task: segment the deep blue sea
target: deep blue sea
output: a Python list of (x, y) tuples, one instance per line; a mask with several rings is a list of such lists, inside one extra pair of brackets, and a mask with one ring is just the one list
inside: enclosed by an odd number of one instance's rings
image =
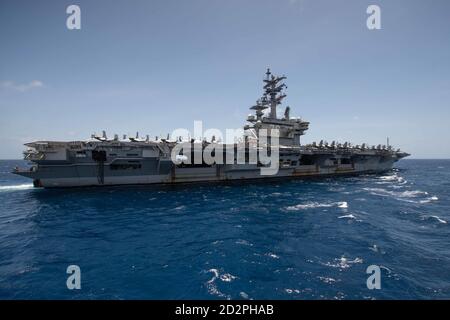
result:
[[(29, 180), (8, 173), (17, 165), (25, 165), (24, 161), (0, 161), (0, 299), (302, 299), (450, 299), (450, 160), (402, 160), (393, 171), (380, 175), (313, 180), (293, 180), (282, 182), (222, 185), (189, 185), (181, 187), (126, 187), (49, 190), (33, 189)], [(78, 265), (81, 270), (81, 290), (69, 290), (66, 285), (68, 265)], [(378, 265), (381, 271), (381, 289), (369, 290), (366, 285), (368, 265)]]

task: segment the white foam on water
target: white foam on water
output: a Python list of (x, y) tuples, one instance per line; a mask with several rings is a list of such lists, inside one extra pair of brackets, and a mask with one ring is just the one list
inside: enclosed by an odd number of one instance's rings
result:
[(338, 219), (346, 219), (344, 218), (352, 219), (356, 219), (356, 218), (353, 214), (349, 214), (347, 215), (339, 216)]
[(394, 175), (378, 177), (379, 182), (375, 182), (378, 184), (387, 184), (391, 183), (406, 184), (407, 182), (404, 178), (399, 176), (396, 174), (394, 174)]
[(218, 289), (216, 284), (216, 280), (219, 279), (224, 282), (230, 282), (237, 278), (237, 277), (228, 273), (220, 274), (219, 270), (214, 268), (213, 268), (206, 271), (205, 272), (214, 274), (212, 278), (206, 282), (206, 286), (210, 294), (218, 296), (222, 298), (230, 299), (230, 296), (223, 293)]
[(300, 204), (293, 206), (289, 206), (284, 209), (291, 211), (296, 211), (309, 209), (318, 208), (324, 208), (335, 207), (344, 208), (342, 209), (348, 208), (348, 203), (344, 201), (343, 202), (323, 203), (314, 202), (310, 202), (305, 204)]
[(442, 224), (447, 224), (447, 221), (440, 217), (436, 215), (423, 215), (425, 216), (421, 216), (421, 220), (425, 221), (426, 220), (434, 220)]
[(380, 196), (385, 197), (391, 197), (395, 199), (400, 201), (421, 204), (426, 204), (440, 199), (436, 196), (429, 196), (429, 193), (425, 191), (417, 190), (396, 191), (379, 188), (363, 188), (363, 190), (368, 191), (372, 195)]
[(294, 211), (307, 209), (318, 208), (331, 207), (334, 205), (330, 204), (320, 203), (314, 202), (310, 202), (312, 203), (303, 204), (299, 204), (294, 206), (290, 206), (285, 209), (290, 210)]
[(422, 194), (424, 195), (428, 195), (428, 192), (417, 190), (413, 190), (415, 191), (406, 191), (400, 192), (399, 196), (402, 197), (406, 197), (410, 198), (411, 197), (415, 197)]
[(341, 265), (348, 265), (348, 266), (352, 264), (361, 263), (363, 263), (363, 259), (359, 258), (358, 257), (352, 260), (349, 260), (344, 257), (343, 258), (342, 256), (340, 261)]
[(281, 258), (277, 255), (273, 253), (269, 253), (265, 254), (269, 257), (270, 257), (274, 259), (278, 259)]
[(238, 239), (235, 243), (236, 244), (248, 246), (252, 246), (254, 245), (250, 242), (246, 240), (242, 239)]
[(398, 179), (398, 176), (396, 175), (392, 175), (390, 176), (385, 176), (379, 177), (380, 180), (387, 181), (393, 181)]
[(209, 269), (207, 272), (213, 273), (213, 277), (211, 279), (207, 281), (206, 286), (208, 290), (208, 291), (211, 295), (215, 295), (224, 298), (226, 297), (226, 295), (219, 291), (216, 284), (215, 283), (216, 280), (219, 276), (219, 271), (216, 269)]
[(428, 195), (428, 192), (417, 190), (398, 191), (394, 191), (388, 190), (381, 188), (363, 188), (363, 190), (370, 192), (370, 194), (374, 195), (383, 196), (392, 196), (398, 198), (414, 198), (420, 195)]
[(216, 269), (212, 268), (214, 269), (210, 269), (206, 272), (210, 272), (214, 274), (213, 278), (212, 279), (208, 281), (208, 283), (213, 282), (218, 276), (219, 278), (219, 273), (218, 269)]
[(287, 288), (285, 290), (286, 293), (290, 294), (294, 293), (299, 294), (300, 292), (301, 291), (297, 289), (293, 289)]
[(230, 282), (234, 280), (235, 278), (236, 280), (236, 276), (232, 275), (228, 273), (224, 273), (226, 274), (219, 275), (221, 276), (219, 277), (221, 281), (226, 282)]
[(345, 202), (338, 202), (338, 207), (341, 208), (348, 208), (348, 203), (344, 201)]
[(405, 181), (405, 179), (402, 179), (404, 178), (397, 176), (399, 175), (393, 174), (395, 175), (381, 177), (378, 179), (385, 181), (396, 181), (401, 183)]
[(329, 277), (327, 277), (319, 276), (318, 279), (327, 284), (331, 284), (336, 282), (336, 279)]
[(345, 269), (350, 268), (352, 264), (357, 264), (363, 263), (363, 259), (359, 258), (358, 257), (352, 260), (350, 260), (342, 256), (341, 258), (337, 259), (335, 259), (335, 263), (328, 262), (323, 265), (336, 268)]
[(441, 223), (443, 224), (447, 224), (447, 221), (443, 219), (438, 216), (432, 215), (434, 216), (430, 216), (435, 219)]
[(31, 184), (19, 184), (21, 185), (16, 185), (0, 186), (0, 192), (8, 191), (23, 190), (32, 189), (33, 187), (33, 185)]
[(422, 204), (428, 203), (430, 202), (440, 200), (437, 198), (439, 197), (434, 196), (430, 197), (424, 200), (418, 201)]
[(249, 295), (246, 293), (242, 291), (241, 293), (240, 291), (240, 295), (243, 299), (247, 299), (248, 300), (249, 299)]

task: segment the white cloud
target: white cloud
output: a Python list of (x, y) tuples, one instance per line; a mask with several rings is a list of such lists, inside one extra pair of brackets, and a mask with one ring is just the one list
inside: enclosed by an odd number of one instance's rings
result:
[(4, 90), (11, 90), (21, 92), (25, 92), (36, 88), (40, 88), (44, 87), (44, 85), (42, 81), (36, 80), (31, 81), (31, 82), (23, 84), (16, 83), (13, 81), (6, 81), (0, 82), (0, 88)]

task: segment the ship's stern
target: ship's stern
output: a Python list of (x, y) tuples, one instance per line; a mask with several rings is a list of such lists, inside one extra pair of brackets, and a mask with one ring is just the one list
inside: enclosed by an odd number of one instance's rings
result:
[(37, 188), (42, 186), (41, 182), (38, 175), (37, 168), (33, 166), (32, 168), (27, 169), (16, 167), (15, 167), (11, 173), (14, 174), (28, 178), (33, 180), (33, 186)]

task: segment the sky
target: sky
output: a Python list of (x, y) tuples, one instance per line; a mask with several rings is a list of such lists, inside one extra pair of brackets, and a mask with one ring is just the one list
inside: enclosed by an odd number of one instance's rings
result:
[[(299, 116), (311, 123), (302, 143), (322, 140), (385, 145), (388, 136), (392, 145), (410, 153), (415, 158), (450, 158), (450, 2), (446, 0), (152, 0), (79, 1), (51, 0), (26, 1), (19, 0), (0, 0), (0, 159), (19, 159), (25, 143), (37, 140), (86, 140), (92, 133), (106, 130), (110, 135), (119, 134), (161, 136), (180, 128), (193, 129), (195, 119), (203, 121), (204, 128), (238, 128), (243, 126), (250, 107), (262, 93), (262, 79), (268, 66), (274, 73), (287, 75), (286, 105), (291, 106), (291, 116)], [(66, 7), (74, 4), (81, 8), (81, 30), (68, 30)], [(381, 30), (367, 29), (367, 6), (377, 4), (381, 10)]]

